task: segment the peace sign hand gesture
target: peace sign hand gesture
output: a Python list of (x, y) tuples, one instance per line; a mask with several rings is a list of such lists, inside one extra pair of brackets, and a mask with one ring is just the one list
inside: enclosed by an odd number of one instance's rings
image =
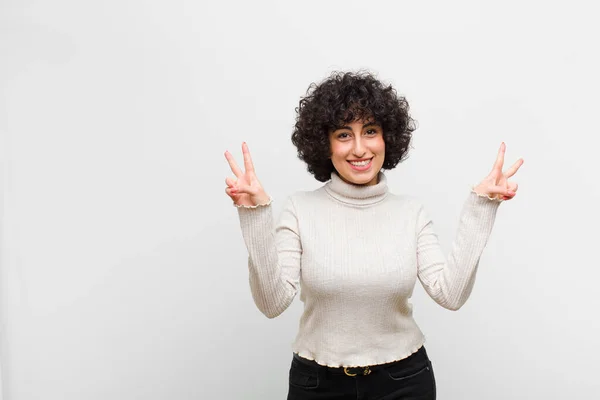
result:
[(255, 173), (253, 164), (247, 144), (244, 142), (242, 145), (245, 172), (241, 171), (231, 154), (226, 150), (225, 156), (233, 173), (236, 177), (236, 179), (228, 177), (226, 180), (227, 187), (225, 190), (226, 194), (231, 198), (236, 206), (243, 207), (255, 207), (259, 205), (265, 205), (269, 203), (271, 198), (265, 192)]
[(508, 200), (513, 199), (518, 188), (518, 184), (507, 180), (514, 175), (525, 161), (522, 158), (518, 160), (505, 172), (501, 171), (504, 163), (504, 156), (506, 149), (505, 143), (503, 142), (500, 147), (498, 155), (491, 172), (480, 184), (472, 189), (479, 194), (486, 195), (489, 197), (497, 199)]

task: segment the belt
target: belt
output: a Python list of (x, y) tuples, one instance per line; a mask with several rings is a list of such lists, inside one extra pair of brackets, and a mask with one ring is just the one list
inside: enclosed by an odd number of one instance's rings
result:
[(331, 374), (352, 376), (363, 375), (368, 375), (375, 371), (388, 368), (397, 364), (404, 363), (408, 363), (410, 358), (422, 357), (425, 350), (422, 346), (417, 352), (404, 359), (382, 364), (354, 367), (332, 367), (319, 364), (315, 361), (301, 357), (297, 353), (293, 353), (294, 359), (303, 364), (313, 368), (325, 369)]

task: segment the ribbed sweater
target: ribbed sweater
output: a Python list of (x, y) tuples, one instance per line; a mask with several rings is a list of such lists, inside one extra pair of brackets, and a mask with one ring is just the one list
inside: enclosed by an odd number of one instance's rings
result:
[(457, 310), (464, 304), (472, 291), (480, 258), (490, 235), (498, 208), (501, 202), (471, 191), (463, 206), (456, 235), (448, 257), (442, 251), (431, 219), (421, 202), (414, 196), (389, 193), (386, 175), (380, 171), (378, 183), (369, 187), (346, 183), (334, 171), (330, 180), (317, 190), (293, 193), (286, 201), (278, 220), (274, 221), (271, 203), (254, 207), (237, 207), (243, 236), (248, 252), (249, 282), (253, 299), (259, 310), (269, 318), (274, 318), (286, 310), (298, 292), (305, 306), (291, 351), (320, 364), (335, 367), (376, 365), (402, 359), (417, 351), (424, 343), (424, 335), (414, 320), (410, 301), (417, 278), (433, 301), (448, 309)]

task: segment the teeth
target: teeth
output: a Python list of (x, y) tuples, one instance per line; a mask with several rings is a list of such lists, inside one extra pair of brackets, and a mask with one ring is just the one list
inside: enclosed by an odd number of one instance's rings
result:
[(368, 165), (371, 160), (365, 160), (367, 161), (351, 162), (353, 161), (349, 162), (353, 165), (358, 166), (364, 166)]

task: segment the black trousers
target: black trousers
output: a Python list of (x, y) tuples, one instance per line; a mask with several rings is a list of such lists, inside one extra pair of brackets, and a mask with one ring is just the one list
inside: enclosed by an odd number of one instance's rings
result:
[(436, 388), (434, 375), (431, 362), (428, 357), (425, 348), (421, 347), (418, 351), (405, 359), (389, 363), (365, 367), (337, 368), (322, 366), (314, 361), (303, 358), (294, 353), (289, 374), (289, 390), (287, 400), (436, 400)]

